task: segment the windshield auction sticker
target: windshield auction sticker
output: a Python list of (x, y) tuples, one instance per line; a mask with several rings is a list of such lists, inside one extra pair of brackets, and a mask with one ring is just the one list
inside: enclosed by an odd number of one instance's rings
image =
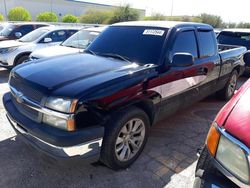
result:
[(159, 36), (163, 36), (163, 35), (165, 31), (163, 30), (148, 29), (146, 29), (145, 31), (144, 29), (143, 35), (150, 35)]

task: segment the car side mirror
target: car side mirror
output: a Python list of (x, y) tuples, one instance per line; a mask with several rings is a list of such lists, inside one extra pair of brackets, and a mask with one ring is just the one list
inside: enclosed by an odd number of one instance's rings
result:
[(44, 43), (48, 43), (52, 42), (52, 39), (50, 38), (44, 38)]
[(19, 39), (20, 38), (22, 37), (22, 33), (20, 32), (16, 32), (15, 35), (15, 37)]
[(249, 67), (250, 65), (250, 50), (248, 51), (244, 54), (243, 59), (247, 67)]
[(177, 67), (183, 67), (192, 66), (194, 63), (194, 57), (189, 53), (175, 53), (174, 55), (171, 63), (170, 66)]

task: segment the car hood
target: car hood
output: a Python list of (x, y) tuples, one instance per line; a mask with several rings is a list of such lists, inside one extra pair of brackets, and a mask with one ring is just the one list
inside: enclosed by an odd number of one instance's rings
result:
[(84, 51), (76, 48), (73, 48), (60, 45), (56, 46), (53, 46), (38, 50), (34, 51), (30, 56), (40, 59), (41, 58), (45, 58), (57, 56), (61, 55), (65, 55), (70, 54), (77, 53), (81, 51)]
[(0, 42), (0, 48), (6, 48), (20, 46), (24, 45), (25, 43), (17, 41), (18, 40), (6, 40), (8, 41), (4, 41)]
[[(128, 82), (122, 84), (120, 83), (126, 79), (133, 78), (133, 80), (139, 79), (143, 79), (144, 77), (150, 75), (141, 70), (148, 70), (149, 68), (145, 66), (140, 66), (134, 63), (130, 63), (123, 61), (111, 58), (106, 58), (83, 53), (81, 54), (75, 54), (71, 55), (59, 56), (54, 58), (50, 58), (42, 60), (32, 61), (28, 63), (20, 65), (13, 69), (13, 74), (16, 74), (28, 82), (35, 85), (37, 87), (42, 88), (44, 93), (46, 92), (48, 95), (79, 98), (90, 93), (93, 93), (102, 91), (103, 87), (108, 87), (118, 82), (120, 86), (125, 87)], [(139, 71), (139, 74), (135, 74)]]
[(250, 102), (249, 97), (250, 99), (250, 86), (239, 99), (232, 110), (226, 121), (224, 125), (224, 127), (228, 133), (229, 133), (238, 139), (250, 148)]

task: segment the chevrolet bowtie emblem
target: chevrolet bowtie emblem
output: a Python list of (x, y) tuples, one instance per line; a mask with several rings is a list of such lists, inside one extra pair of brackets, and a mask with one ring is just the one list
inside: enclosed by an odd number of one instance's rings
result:
[(15, 96), (18, 103), (23, 103), (24, 102), (23, 95), (24, 97), (23, 93), (22, 93), (18, 91), (15, 93)]

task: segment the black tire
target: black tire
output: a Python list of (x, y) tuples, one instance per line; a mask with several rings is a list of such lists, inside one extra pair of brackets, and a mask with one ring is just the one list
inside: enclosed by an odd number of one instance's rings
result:
[(29, 59), (29, 55), (24, 55), (20, 57), (16, 60), (15, 65), (16, 66), (21, 64), (25, 62), (24, 61), (28, 60)]
[[(224, 88), (221, 90), (217, 92), (218, 97), (222, 99), (222, 100), (226, 100), (227, 101), (231, 99), (234, 94), (235, 89), (236, 91), (238, 78), (238, 73), (235, 69), (231, 74), (229, 79)], [(233, 82), (234, 82), (234, 79), (236, 79), (235, 86)]]
[[(142, 110), (136, 107), (130, 107), (113, 114), (110, 119), (109, 123), (106, 125), (105, 129), (105, 133), (102, 146), (100, 159), (105, 165), (114, 170), (116, 170), (123, 169), (128, 167), (138, 158), (141, 153), (142, 152), (147, 140), (148, 134), (148, 130), (150, 126), (150, 122), (148, 117), (146, 113)], [(137, 150), (132, 158), (126, 161), (122, 161), (118, 159), (115, 149), (116, 145), (116, 141), (121, 132), (120, 132), (125, 125), (131, 120), (135, 119), (135, 118), (140, 120), (144, 123), (145, 127), (145, 133), (144, 140), (142, 141), (140, 146), (138, 150)]]

